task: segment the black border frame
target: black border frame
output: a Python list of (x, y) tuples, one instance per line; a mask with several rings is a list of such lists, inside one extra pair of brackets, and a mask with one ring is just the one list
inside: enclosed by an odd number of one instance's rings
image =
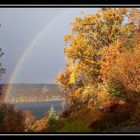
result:
[[(136, 7), (136, 8), (140, 7), (140, 0), (138, 5), (133, 3), (133, 4), (102, 4), (71, 4), (61, 4), (61, 2), (58, 4), (27, 4), (13, 4), (15, 3), (9, 4), (0, 4), (0, 8), (96, 8), (107, 7), (111, 7), (116, 8), (114, 7), (121, 8), (125, 7), (132, 8)], [(0, 136), (140, 136), (140, 132), (138, 133), (128, 133), (130, 132), (124, 133), (126, 132), (118, 133), (119, 132), (111, 133), (107, 132), (107, 133), (77, 133), (73, 132), (67, 133), (36, 133), (29, 133), (23, 132), (15, 133), (7, 132), (1, 133), (0, 131)], [(125, 0), (128, 1), (130, 0)], [(58, 1), (60, 0), (56, 0)], [(124, 0), (120, 0), (122, 1)]]

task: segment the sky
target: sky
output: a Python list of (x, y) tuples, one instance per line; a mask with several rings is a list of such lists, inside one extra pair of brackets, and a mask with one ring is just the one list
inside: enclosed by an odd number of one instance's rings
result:
[(71, 29), (70, 23), (73, 22), (76, 16), (81, 16), (81, 10), (88, 14), (89, 13), (95, 13), (99, 8), (0, 8), (0, 22), (1, 26), (0, 31), (0, 46), (5, 54), (0, 58), (0, 63), (1, 61), (3, 67), (6, 69), (6, 73), (2, 77), (0, 83), (34, 83), (41, 84), (39, 83), (54, 84), (55, 82), (55, 78), (58, 74), (58, 73), (64, 69), (65, 61), (63, 50), (65, 46), (64, 39), (64, 35), (70, 33)]

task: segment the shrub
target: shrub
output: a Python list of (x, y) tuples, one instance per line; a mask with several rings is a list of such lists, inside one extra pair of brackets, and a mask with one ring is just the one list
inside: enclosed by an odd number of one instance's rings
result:
[(31, 111), (24, 111), (25, 117), (25, 131), (28, 132), (32, 131), (32, 129), (31, 129), (34, 124), (37, 120), (38, 119), (34, 116), (33, 115)]
[(140, 51), (139, 47), (137, 47), (132, 51), (122, 52), (116, 60), (114, 64), (111, 67), (108, 73), (105, 74), (106, 78), (104, 79), (104, 83), (106, 84), (108, 88), (108, 92), (109, 92), (111, 96), (118, 97), (122, 97), (127, 99), (130, 101), (135, 101), (140, 99), (139, 92), (140, 94), (140, 57), (139, 53)]
[(23, 111), (18, 110), (17, 111), (13, 105), (2, 104), (0, 107), (1, 108), (0, 115), (0, 124), (1, 122), (0, 128), (0, 132), (24, 132), (25, 130), (25, 116)]
[(119, 97), (117, 98), (122, 97), (123, 89), (122, 85), (118, 82), (114, 80), (111, 80), (108, 85), (108, 92), (111, 97)]
[(89, 85), (91, 86), (87, 86), (83, 89), (85, 90), (83, 91), (81, 100), (84, 102), (88, 102), (91, 98), (95, 99), (97, 97), (98, 93), (99, 92), (97, 87), (94, 85)]
[(112, 77), (118, 81), (120, 81), (122, 84), (126, 92), (135, 92), (140, 93), (140, 56), (137, 52), (137, 51), (133, 53), (129, 52), (125, 53), (123, 53), (120, 57), (117, 62), (112, 69)]
[(115, 101), (111, 102), (107, 104), (106, 105), (105, 107), (104, 105), (104, 109), (107, 111), (99, 111), (101, 112), (96, 119), (92, 121), (93, 122), (89, 125), (89, 128), (93, 129), (92, 130), (92, 131), (97, 132), (101, 132), (105, 131), (108, 132), (112, 131), (113, 127), (114, 128), (121, 123), (129, 119), (131, 114), (134, 113), (131, 111), (135, 108), (129, 104), (123, 103), (125, 104), (121, 104), (118, 102), (113, 102)]
[(30, 132), (45, 132), (48, 127), (48, 121), (47, 117), (45, 117), (41, 119), (36, 121), (30, 128), (30, 129), (27, 130)]

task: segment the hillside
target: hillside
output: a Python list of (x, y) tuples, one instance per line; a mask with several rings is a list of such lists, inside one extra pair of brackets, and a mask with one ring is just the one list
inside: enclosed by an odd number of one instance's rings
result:
[(61, 93), (58, 88), (57, 85), (53, 84), (12, 84), (12, 87), (10, 91), (10, 95), (8, 97), (8, 101), (11, 102), (26, 102), (37, 101), (54, 100), (60, 100), (65, 98), (64, 94)]

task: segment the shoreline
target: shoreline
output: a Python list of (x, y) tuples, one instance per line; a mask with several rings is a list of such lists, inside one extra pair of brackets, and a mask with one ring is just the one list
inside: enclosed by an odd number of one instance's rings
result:
[[(43, 100), (31, 101), (23, 101), (13, 102), (9, 102), (9, 104), (24, 103), (28, 103), (41, 102), (45, 102), (58, 101), (66, 101), (66, 99), (52, 99), (48, 100)], [(7, 101), (7, 103), (8, 103), (8, 102)]]

